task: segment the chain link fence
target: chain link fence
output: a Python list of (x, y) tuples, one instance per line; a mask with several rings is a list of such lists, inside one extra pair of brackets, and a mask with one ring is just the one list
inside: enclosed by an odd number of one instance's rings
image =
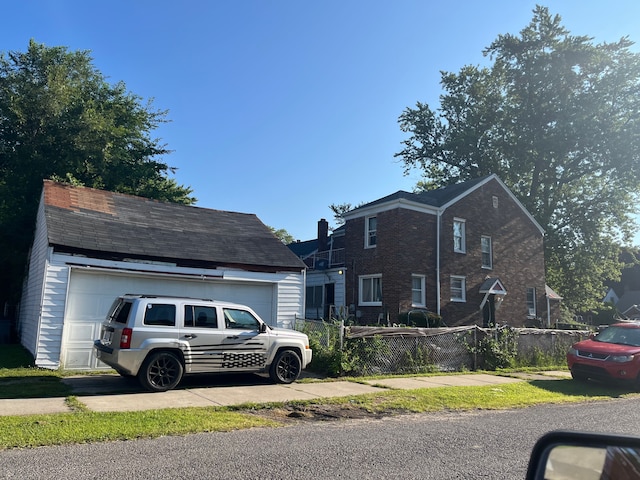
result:
[[(318, 366), (320, 370), (328, 368), (317, 364), (329, 362), (328, 358), (339, 358), (338, 371), (331, 373), (361, 376), (367, 375), (467, 371), (487, 368), (488, 361), (485, 357), (487, 345), (510, 349), (517, 366), (533, 366), (564, 365), (566, 352), (572, 344), (586, 338), (590, 332), (506, 327), (487, 329), (475, 326), (447, 328), (408, 328), (345, 326), (343, 321), (334, 323), (315, 320), (296, 319), (296, 329), (308, 333), (317, 365), (312, 362), (311, 370)], [(513, 345), (505, 346), (499, 345), (506, 337), (503, 333), (508, 333), (508, 339)]]

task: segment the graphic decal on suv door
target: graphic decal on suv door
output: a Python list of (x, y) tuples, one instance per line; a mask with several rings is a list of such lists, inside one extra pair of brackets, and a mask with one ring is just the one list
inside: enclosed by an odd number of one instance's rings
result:
[(241, 353), (225, 352), (223, 358), (222, 368), (242, 368), (261, 367), (265, 365), (266, 361), (266, 355), (258, 353)]

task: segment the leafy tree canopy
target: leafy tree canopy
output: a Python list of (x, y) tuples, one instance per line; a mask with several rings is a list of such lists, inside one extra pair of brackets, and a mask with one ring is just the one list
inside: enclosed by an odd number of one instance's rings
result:
[(287, 245), (294, 242), (295, 238), (284, 228), (278, 229), (270, 226), (268, 227), (271, 231), (283, 244)]
[(26, 52), (4, 52), (0, 54), (0, 266), (0, 300), (17, 301), (27, 254), (32, 238), (43, 179), (51, 178), (86, 186), (185, 204), (195, 203), (191, 188), (180, 185), (167, 175), (175, 173), (175, 169), (163, 162), (162, 157), (170, 152), (156, 139), (151, 137), (151, 132), (166, 120), (166, 112), (153, 109), (152, 104), (127, 91), (123, 82), (109, 84), (101, 73), (95, 68), (88, 51), (69, 51), (64, 47), (48, 47), (31, 40)]
[(614, 43), (594, 43), (591, 37), (571, 35), (563, 26), (559, 16), (550, 14), (548, 8), (537, 6), (530, 24), (517, 35), (500, 35), (483, 53), (492, 61), (489, 67), (465, 66), (457, 73), (443, 72), (441, 76), (442, 93), (437, 111), (422, 103), (404, 111), (398, 120), (401, 130), (409, 134), (397, 156), (403, 161), (406, 173), (416, 167), (424, 172), (423, 188), (433, 188), (494, 173), (500, 177), (546, 230), (547, 282), (561, 294), (570, 307), (580, 311), (590, 308), (604, 296), (603, 282), (619, 276), (618, 247), (621, 240), (629, 240), (636, 226), (633, 221), (640, 190), (640, 55), (631, 51), (632, 42), (626, 37)]

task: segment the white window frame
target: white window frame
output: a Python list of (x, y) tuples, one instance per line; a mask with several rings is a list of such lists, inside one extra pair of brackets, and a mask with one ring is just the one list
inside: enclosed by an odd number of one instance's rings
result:
[[(466, 302), (466, 277), (462, 276), (452, 275), (450, 278), (451, 302)], [(454, 296), (454, 282), (460, 282), (460, 288), (456, 287), (455, 290), (460, 290), (460, 296)]]
[[(482, 268), (487, 269), (493, 269), (492, 258), (492, 240), (491, 236), (483, 235), (481, 238), (481, 257)], [(488, 261), (489, 262), (485, 263), (485, 255), (488, 256)], [(485, 252), (485, 246), (488, 246), (488, 250)], [(485, 245), (485, 240), (487, 241)]]
[[(365, 244), (365, 248), (375, 248), (377, 244), (377, 216), (375, 215), (365, 217), (365, 230), (364, 234), (365, 236), (364, 240)], [(372, 229), (370, 225), (371, 220), (375, 221), (375, 228)]]
[[(454, 218), (453, 223), (453, 244), (454, 252), (459, 253), (466, 253), (466, 220), (459, 218)], [(460, 235), (457, 235), (456, 228), (458, 224), (460, 227)], [(456, 239), (460, 237), (460, 245), (459, 248), (456, 244)]]
[[(412, 307), (426, 307), (426, 279), (425, 275), (412, 274), (412, 283), (411, 287)], [(419, 294), (420, 298), (420, 302), (415, 302), (414, 295), (415, 293)], [(420, 283), (419, 289), (416, 289), (414, 283), (417, 279)]]
[[(382, 306), (382, 274), (374, 274), (372, 275), (365, 275), (359, 276), (359, 305), (364, 306)], [(369, 290), (372, 294), (371, 298), (364, 299), (364, 283), (370, 281), (371, 281), (371, 286)], [(379, 292), (379, 299), (376, 291), (376, 279)]]
[(528, 287), (526, 293), (526, 299), (528, 316), (532, 317), (536, 317), (537, 314), (536, 289), (535, 287)]

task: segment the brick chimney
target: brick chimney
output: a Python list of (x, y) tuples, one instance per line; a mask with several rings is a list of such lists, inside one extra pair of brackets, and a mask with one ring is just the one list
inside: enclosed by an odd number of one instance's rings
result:
[(328, 251), (328, 223), (325, 218), (318, 221), (318, 233), (317, 238), (318, 248), (318, 252)]

